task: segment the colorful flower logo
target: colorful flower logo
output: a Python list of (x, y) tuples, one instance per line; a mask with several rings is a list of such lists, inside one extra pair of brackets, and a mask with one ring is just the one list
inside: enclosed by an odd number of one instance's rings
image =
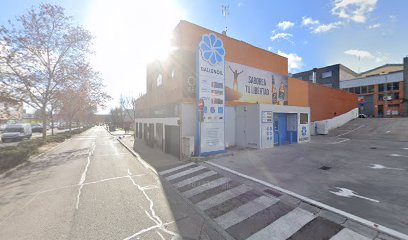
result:
[(201, 53), (203, 59), (210, 63), (211, 65), (215, 65), (216, 64), (223, 61), (225, 54), (225, 49), (224, 49), (222, 40), (218, 38), (215, 34), (211, 33), (212, 34), (207, 34), (202, 36), (202, 39), (199, 45)]
[(306, 136), (307, 130), (305, 126), (303, 126), (302, 129), (302, 136)]

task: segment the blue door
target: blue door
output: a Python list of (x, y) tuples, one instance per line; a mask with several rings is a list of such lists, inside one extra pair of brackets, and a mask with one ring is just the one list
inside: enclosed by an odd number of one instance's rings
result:
[(287, 117), (286, 113), (274, 113), (274, 145), (282, 145), (287, 144)]

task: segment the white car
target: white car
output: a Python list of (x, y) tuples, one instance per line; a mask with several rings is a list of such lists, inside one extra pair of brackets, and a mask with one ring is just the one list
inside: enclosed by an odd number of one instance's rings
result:
[(31, 126), (30, 124), (9, 124), (4, 130), (2, 135), (1, 136), (2, 143), (3, 142), (18, 140), (22, 140), (25, 138), (30, 139), (32, 135), (32, 131)]

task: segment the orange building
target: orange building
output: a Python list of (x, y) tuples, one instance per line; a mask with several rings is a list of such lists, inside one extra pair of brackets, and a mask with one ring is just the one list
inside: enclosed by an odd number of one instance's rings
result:
[[(146, 94), (137, 100), (138, 119), (136, 121), (136, 136), (145, 139), (149, 144), (162, 148), (166, 152), (179, 156), (182, 155), (223, 152), (228, 146), (241, 145), (237, 139), (242, 140), (242, 130), (248, 140), (243, 146), (264, 147), (309, 140), (310, 132), (309, 128), (310, 122), (332, 118), (348, 112), (357, 107), (357, 95), (342, 91), (315, 85), (288, 77), (288, 60), (284, 57), (185, 21), (181, 21), (174, 30), (174, 46), (176, 50), (165, 60), (153, 62), (147, 66), (146, 83)], [(243, 130), (249, 120), (255, 126), (251, 131)], [(278, 121), (282, 121), (278, 128), (285, 134), (276, 135)], [(252, 119), (248, 112), (253, 110), (257, 118)], [(282, 131), (282, 125), (287, 126)]]

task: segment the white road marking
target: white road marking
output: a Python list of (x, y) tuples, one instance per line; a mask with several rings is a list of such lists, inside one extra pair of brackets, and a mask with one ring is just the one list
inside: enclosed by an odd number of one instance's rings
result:
[(167, 177), (164, 178), (169, 181), (186, 175), (199, 171), (204, 169), (206, 168), (202, 166), (199, 166), (192, 168), (175, 174)]
[(406, 169), (398, 168), (386, 167), (386, 166), (378, 164), (372, 164), (371, 163), (370, 168), (375, 169), (382, 169), (397, 170), (404, 170)]
[(314, 219), (315, 217), (312, 213), (307, 211), (300, 208), (295, 208), (295, 209), (283, 216), (278, 219), (266, 227), (252, 235), (246, 240), (255, 240), (270, 239), (272, 235), (274, 240), (284, 240), (288, 238), (295, 233), (305, 225)]
[(181, 193), (181, 194), (187, 198), (190, 198), (205, 191), (215, 188), (224, 184), (228, 183), (231, 180), (228, 178), (223, 177), (218, 179), (217, 179), (204, 184), (189, 190)]
[(173, 185), (177, 188), (180, 188), (188, 185), (192, 183), (206, 178), (217, 174), (217, 173), (213, 171), (210, 171), (197, 175), (193, 177), (182, 181), (175, 184)]
[(395, 157), (407, 157), (408, 159), (408, 156), (399, 154), (391, 154), (388, 156)]
[[(179, 235), (165, 228), (161, 219), (156, 213), (154, 209), (154, 203), (151, 198), (150, 198), (146, 192), (147, 189), (152, 189), (151, 187), (147, 186), (143, 187), (136, 183), (132, 177), (132, 174), (129, 168), (128, 171), (128, 177), (129, 179), (132, 183), (134, 185), (138, 188), (138, 190), (142, 192), (145, 198), (149, 203), (149, 208), (150, 212), (149, 212), (145, 210), (146, 215), (154, 222), (156, 223), (155, 227), (153, 226), (147, 229), (144, 230), (149, 231), (155, 228), (158, 228), (164, 232), (175, 237), (178, 237)], [(137, 233), (125, 239), (130, 239), (136, 236), (141, 233)]]
[(203, 210), (203, 211), (220, 204), (235, 197), (247, 192), (251, 190), (251, 188), (243, 184), (236, 187), (220, 193), (216, 195), (197, 203), (196, 206)]
[(349, 139), (345, 139), (335, 142), (327, 143), (330, 144), (337, 144), (345, 142), (351, 140)]
[(365, 125), (360, 125), (360, 126), (354, 129), (348, 131), (344, 133), (337, 135), (337, 137), (343, 136), (348, 134), (359, 129), (363, 127)]
[(344, 188), (336, 187), (338, 190), (337, 192), (331, 191), (330, 192), (338, 196), (350, 198), (353, 197), (355, 197), (363, 199), (374, 202), (379, 203), (380, 201), (370, 198), (359, 195), (355, 192), (349, 189)]
[(407, 150), (408, 150), (408, 147), (406, 147), (402, 149)]
[(159, 171), (160, 175), (162, 175), (173, 172), (186, 167), (191, 166), (196, 164), (194, 163), (190, 163), (182, 165), (181, 165), (177, 167), (176, 167), (166, 170), (160, 172)]
[(257, 198), (226, 213), (216, 218), (215, 220), (222, 228), (226, 229), (242, 221), (271, 206), (279, 201), (278, 199), (265, 196), (262, 196)]
[(347, 228), (343, 228), (342, 230), (332, 237), (331, 236), (330, 240), (370, 240), (370, 239), (351, 230)]
[(386, 133), (391, 133), (391, 131), (386, 131)]
[(378, 230), (392, 236), (402, 239), (408, 239), (408, 235), (374, 222), (357, 216), (339, 209), (333, 207), (323, 203), (304, 196), (272, 184), (268, 182), (252, 177), (242, 173), (212, 162), (205, 162), (205, 163), (216, 167), (231, 173), (261, 184), (267, 187), (276, 189), (277, 190), (299, 199), (306, 202), (319, 207), (333, 212), (350, 219), (360, 223), (364, 225)]
[(95, 142), (93, 142), (89, 152), (88, 155), (87, 159), (87, 163), (83, 172), (81, 176), (81, 177), (80, 181), (78, 185), (80, 186), (78, 190), (76, 205), (76, 209), (80, 208), (79, 207), (79, 204), (81, 192), (84, 185), (85, 179), (86, 181), (86, 176), (90, 163), (90, 158), (93, 153), (95, 149)]

